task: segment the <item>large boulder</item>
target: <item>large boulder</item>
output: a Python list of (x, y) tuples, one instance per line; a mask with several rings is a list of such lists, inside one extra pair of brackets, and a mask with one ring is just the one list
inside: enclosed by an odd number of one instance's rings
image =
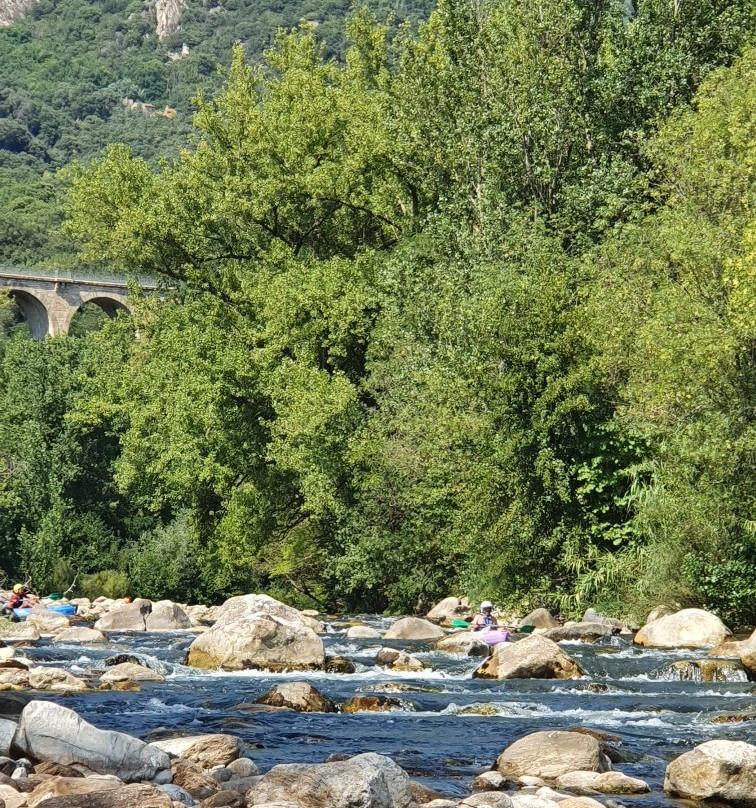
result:
[(704, 743), (675, 759), (667, 766), (664, 784), (664, 788), (670, 795), (703, 800), (708, 799), (725, 801), (740, 808), (754, 808), (756, 804), (756, 746), (740, 741), (715, 740)]
[(85, 721), (72, 710), (52, 702), (34, 700), (27, 704), (22, 713), (13, 743), (23, 754), (40, 761), (52, 761), (65, 765), (80, 764), (97, 773), (114, 775), (126, 782), (153, 780), (170, 769), (170, 761), (167, 753), (121, 732), (101, 730)]
[(322, 669), (326, 658), (323, 643), (315, 632), (300, 621), (293, 622), (268, 612), (256, 612), (249, 616), (230, 622), (222, 618), (209, 630), (195, 639), (189, 649), (187, 665), (205, 669), (239, 670), (244, 669), (267, 669), (275, 671)]
[(18, 725), (14, 721), (5, 719), (0, 719), (0, 756), (8, 756), (9, 754), (11, 745)]
[(473, 615), (473, 611), (467, 598), (452, 597), (448, 597), (439, 602), (430, 610), (426, 616), (428, 620), (441, 622), (446, 624), (450, 624), (452, 620), (461, 620), (468, 621), (472, 620)]
[(70, 627), (70, 622), (67, 617), (54, 611), (49, 610), (43, 606), (37, 606), (32, 609), (26, 620), (27, 624), (36, 626), (39, 630), (41, 634), (54, 634), (61, 630)]
[(259, 594), (249, 594), (229, 598), (216, 610), (214, 623), (226, 624), (249, 618), (261, 613), (269, 614), (290, 622), (306, 624), (304, 617), (298, 610), (267, 595)]
[(532, 635), (515, 643), (502, 643), (495, 646), (492, 655), (472, 674), (477, 678), (510, 679), (536, 678), (543, 679), (577, 679), (584, 675), (584, 671), (579, 664), (567, 654), (553, 641), (541, 635)]
[(549, 629), (557, 627), (559, 623), (550, 613), (546, 608), (538, 608), (522, 618), (519, 622), (519, 626), (533, 626), (539, 629)]
[(641, 627), (634, 639), (635, 644), (647, 647), (666, 648), (689, 647), (697, 648), (712, 647), (721, 644), (731, 633), (718, 617), (701, 609), (686, 609), (658, 619)]
[(58, 643), (72, 643), (79, 644), (102, 643), (108, 642), (106, 636), (99, 630), (81, 626), (77, 626), (63, 629), (55, 634), (53, 642)]
[(15, 623), (10, 626), (7, 631), (3, 632), (0, 638), (5, 642), (36, 642), (41, 638), (41, 634), (37, 626), (27, 622)]
[(153, 603), (151, 612), (147, 615), (145, 622), (146, 630), (155, 632), (162, 631), (176, 631), (189, 629), (193, 627), (192, 621), (189, 617), (179, 605), (169, 600), (164, 600)]
[(390, 640), (410, 640), (419, 641), (436, 640), (445, 636), (445, 632), (438, 626), (422, 618), (410, 617), (406, 617), (398, 620), (384, 633), (383, 639)]
[(139, 784), (125, 786), (115, 789), (70, 796), (59, 796), (48, 799), (40, 804), (40, 808), (172, 808), (172, 802), (170, 797), (152, 786)]
[(208, 769), (214, 766), (224, 766), (239, 758), (243, 750), (243, 745), (239, 738), (232, 735), (219, 733), (172, 738), (154, 742), (152, 745), (172, 756), (179, 757), (197, 764), (204, 769)]
[(275, 766), (246, 794), (247, 806), (257, 806), (275, 802), (289, 803), (306, 808), (408, 808), (411, 801), (410, 780), (406, 773), (391, 759), (374, 753), (365, 753), (345, 761), (322, 764), (290, 764)]
[(105, 614), (94, 624), (94, 628), (101, 631), (125, 632), (146, 631), (146, 620), (152, 609), (151, 601), (144, 599), (136, 599), (131, 603), (121, 603), (115, 606)]
[(460, 632), (448, 636), (438, 641), (435, 646), (436, 650), (447, 653), (458, 654), (468, 656), (487, 656), (489, 651), (489, 646), (485, 642), (481, 640), (479, 635), (473, 632)]
[(256, 703), (277, 707), (284, 707), (301, 712), (335, 712), (336, 708), (331, 699), (325, 696), (307, 682), (286, 682), (276, 686), (258, 699)]
[(535, 776), (549, 781), (569, 772), (584, 771), (602, 772), (611, 770), (611, 763), (601, 750), (600, 742), (595, 738), (582, 733), (567, 731), (540, 731), (528, 735), (516, 741), (505, 749), (497, 759), (496, 767), (499, 772), (507, 777)]

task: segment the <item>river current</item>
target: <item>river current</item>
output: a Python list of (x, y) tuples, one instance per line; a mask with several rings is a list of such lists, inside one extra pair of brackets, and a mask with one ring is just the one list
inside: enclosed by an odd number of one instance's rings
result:
[[(472, 673), (482, 660), (437, 652), (421, 643), (344, 639), (347, 620), (330, 622), (324, 639), (327, 654), (349, 657), (358, 666), (355, 674), (242, 672), (228, 673), (198, 671), (181, 665), (193, 633), (111, 635), (109, 645), (93, 647), (42, 643), (26, 651), (38, 664), (61, 666), (78, 675), (102, 668), (104, 659), (118, 652), (134, 653), (167, 677), (164, 683), (143, 683), (141, 693), (105, 692), (55, 698), (100, 728), (120, 730), (148, 740), (172, 733), (230, 732), (244, 739), (262, 772), (281, 762), (322, 762), (329, 756), (373, 751), (390, 756), (414, 778), (450, 797), (465, 795), (474, 776), (490, 768), (501, 751), (511, 742), (531, 731), (582, 727), (611, 733), (619, 737), (624, 761), (614, 768), (647, 781), (653, 790), (649, 795), (600, 798), (609, 806), (668, 808), (690, 804), (665, 797), (661, 791), (666, 762), (708, 739), (756, 741), (756, 722), (712, 723), (714, 716), (754, 710), (756, 685), (743, 681), (700, 683), (662, 679), (664, 668), (678, 660), (704, 657), (706, 652), (649, 650), (634, 647), (628, 637), (610, 637), (593, 644), (561, 643), (564, 650), (580, 662), (589, 675), (578, 681), (534, 680), (473, 680)], [(308, 681), (338, 703), (356, 695), (385, 693), (402, 701), (402, 707), (389, 713), (327, 714), (256, 711), (248, 705), (284, 679)], [(375, 664), (375, 653), (383, 646), (403, 647), (420, 657), (430, 668), (415, 674), (391, 671)], [(384, 631), (392, 620), (363, 614), (359, 621)]]

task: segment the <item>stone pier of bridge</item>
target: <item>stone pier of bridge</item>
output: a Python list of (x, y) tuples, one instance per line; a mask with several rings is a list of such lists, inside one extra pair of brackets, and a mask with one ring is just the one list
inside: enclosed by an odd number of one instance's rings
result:
[[(92, 303), (98, 306), (110, 317), (115, 317), (119, 310), (131, 313), (128, 299), (130, 278), (120, 275), (98, 275), (93, 273), (61, 272), (21, 268), (0, 267), (0, 288), (8, 291), (20, 309), (28, 324), (32, 337), (36, 339), (67, 334), (74, 316), (85, 303)], [(138, 278), (134, 280), (142, 291), (151, 292), (157, 288), (156, 280), (149, 278)]]

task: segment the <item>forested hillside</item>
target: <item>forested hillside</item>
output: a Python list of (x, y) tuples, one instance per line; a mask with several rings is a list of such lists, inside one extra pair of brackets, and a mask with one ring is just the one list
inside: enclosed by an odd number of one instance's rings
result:
[[(0, 0), (0, 20), (4, 7), (29, 5), (24, 16), (0, 31), (0, 263), (67, 264), (73, 260), (71, 245), (54, 231), (61, 219), (56, 198), (60, 185), (55, 172), (74, 159), (92, 159), (109, 143), (125, 142), (154, 165), (159, 158), (177, 153), (191, 128), (192, 100), (201, 92), (213, 94), (222, 84), (221, 66), (228, 68), (232, 44), (240, 41), (253, 62), (274, 43), (277, 30), (298, 25), (302, 19), (315, 26), (330, 55), (344, 52), (343, 25), (351, 0), (232, 0), (216, 2), (162, 0), (157, 3), (163, 25), (159, 33), (157, 4), (135, 0), (42, 0), (25, 4), (15, 0)], [(391, 15), (395, 26), (429, 13), (434, 0), (370, 0), (368, 4), (382, 20)]]
[[(133, 83), (114, 92), (182, 109), (176, 118), (133, 117), (123, 109), (91, 127), (122, 127), (124, 141), (91, 163), (94, 145), (59, 179), (30, 180), (66, 186), (64, 241), (80, 248), (79, 259), (118, 271), (156, 273), (170, 286), (164, 297), (134, 298), (135, 313), (82, 336), (31, 342), (7, 313), (0, 350), (0, 563), (7, 573), (30, 575), (38, 588), (60, 587), (78, 572), (86, 591), (192, 600), (260, 590), (327, 609), (406, 611), (462, 590), (516, 608), (543, 604), (573, 615), (589, 605), (638, 618), (656, 604), (705, 605), (733, 622), (756, 621), (756, 420), (756, 244), (753, 167), (756, 94), (751, 2), (638, 0), (632, 6), (611, 0), (444, 0), (419, 28), (387, 26), (364, 10), (349, 17), (341, 35), (324, 24), (281, 35), (262, 63), (237, 46), (222, 91), (204, 95), (180, 156), (174, 143), (193, 83), (205, 85), (200, 62), (181, 59), (170, 64), (197, 71), (179, 85)], [(1, 33), (8, 40), (34, 28), (32, 19)]]

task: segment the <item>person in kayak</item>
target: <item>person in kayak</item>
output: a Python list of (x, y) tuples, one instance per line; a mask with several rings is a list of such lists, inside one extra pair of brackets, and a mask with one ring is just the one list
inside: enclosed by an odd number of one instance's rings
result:
[(474, 618), (471, 624), (472, 631), (478, 631), (483, 629), (494, 628), (498, 626), (496, 618), (493, 614), (493, 604), (489, 601), (483, 601), (480, 607), (480, 611)]

